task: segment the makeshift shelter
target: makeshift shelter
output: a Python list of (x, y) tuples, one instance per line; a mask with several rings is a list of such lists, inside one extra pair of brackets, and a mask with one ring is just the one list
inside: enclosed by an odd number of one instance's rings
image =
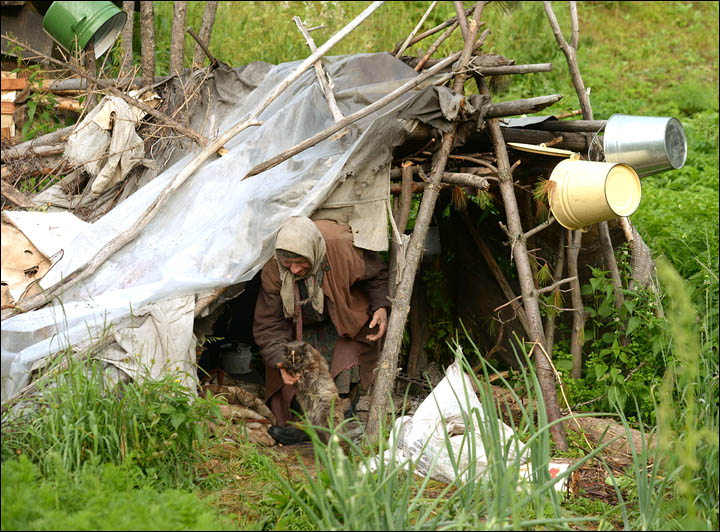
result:
[[(115, 249), (115, 243), (134, 231), (159, 199), (196, 158), (189, 141), (160, 139), (150, 147), (151, 160), (131, 151), (137, 141), (130, 125), (141, 117), (108, 96), (69, 135), (67, 155), (93, 177), (81, 193), (68, 198), (61, 183), (33, 199), (54, 208), (86, 209), (87, 225), (73, 221), (72, 229), (53, 213), (6, 212), (3, 217), (33, 243), (50, 226), (60, 227), (66, 241), (53, 241), (42, 252), (55, 260), (45, 275), (32, 281), (47, 290), (92, 264), (95, 257), (107, 255), (81, 282), (70, 283), (45, 306), (23, 313), (22, 293), (3, 314), (2, 357), (2, 398), (5, 402), (26, 390), (33, 372), (49, 357), (69, 347), (104, 360), (118, 378), (152, 377), (169, 370), (183, 371), (189, 388), (194, 388), (197, 335), (211, 335), (218, 306), (246, 294), (244, 324), (250, 324), (252, 296), (248, 286), (271, 254), (274, 235), (283, 220), (296, 215), (335, 219), (351, 226), (358, 247), (376, 251), (388, 251), (388, 210), (396, 210), (390, 218), (399, 228), (393, 239), (402, 247), (411, 191), (438, 188), (429, 178), (443, 136), (451, 132), (453, 153), (438, 179), (458, 197), (481, 190), (487, 201), (500, 208), (500, 198), (490, 182), (499, 180), (497, 150), (486, 125), (488, 119), (537, 112), (561, 99), (555, 95), (494, 104), (488, 94), (467, 96), (445, 87), (453, 60), (445, 60), (434, 76), (415, 72), (416, 58), (400, 60), (387, 53), (326, 57), (322, 63), (334, 83), (333, 93), (341, 112), (347, 116), (378, 102), (404, 86), (397, 99), (306, 149), (252, 176), (263, 163), (336, 124), (314, 72), (306, 71), (259, 114), (256, 123), (229, 140), (178, 187), (137, 236)], [(217, 138), (243, 120), (304, 61), (273, 66), (258, 62), (235, 70), (221, 63), (205, 81), (200, 70), (181, 80), (171, 78), (153, 86), (175, 110), (192, 95), (188, 123), (205, 138)], [(523, 336), (528, 327), (514, 295), (519, 292), (504, 277), (493, 256), (503, 249), (499, 212), (489, 212), (483, 236), (459, 214), (439, 229), (458, 254), (467, 252), (470, 241), (479, 247), (484, 260), (477, 283), (455, 284), (457, 291), (493, 305), (459, 307), (473, 330), (509, 299), (517, 317), (507, 320)], [(511, 152), (522, 163), (515, 177), (524, 228), (541, 225), (521, 237), (546, 239), (536, 256), (550, 263), (564, 251), (556, 245), (565, 230), (553, 224), (531, 193), (558, 161), (541, 153)], [(597, 131), (598, 123), (575, 124), (568, 133), (553, 116), (504, 122), (504, 142), (549, 143), (591, 156), (596, 138), (583, 132)], [(546, 65), (516, 65), (502, 56), (477, 54), (471, 68), (478, 77), (548, 70)], [(390, 259), (395, 279), (404, 277), (403, 253), (394, 249)], [(401, 178), (401, 203), (391, 208), (392, 179)], [(502, 336), (482, 339), (495, 347), (511, 335)], [(589, 254), (583, 260), (599, 263), (601, 253)], [(416, 79), (427, 80), (412, 87), (407, 84)]]

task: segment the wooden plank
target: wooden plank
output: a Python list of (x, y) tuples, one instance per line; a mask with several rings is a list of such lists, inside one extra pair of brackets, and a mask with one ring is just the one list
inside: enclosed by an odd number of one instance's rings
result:
[(0, 140), (8, 140), (11, 138), (10, 129), (9, 127), (3, 127), (1, 128), (0, 129)]
[(2, 79), (0, 86), (2, 91), (23, 90), (27, 85), (27, 78), (19, 78), (17, 79)]
[(4, 102), (0, 102), (0, 110), (1, 114), (10, 115), (14, 114), (15, 107), (15, 103), (13, 102), (6, 102), (2, 101)]

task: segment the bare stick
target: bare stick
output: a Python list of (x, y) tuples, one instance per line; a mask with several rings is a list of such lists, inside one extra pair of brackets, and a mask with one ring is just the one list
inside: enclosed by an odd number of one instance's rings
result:
[[(555, 280), (562, 279), (564, 267), (565, 249), (564, 248), (565, 232), (561, 231), (560, 237), (558, 243), (553, 273), (553, 279)], [(549, 353), (553, 353), (555, 333), (556, 313), (548, 312), (546, 316), (544, 329), (546, 338), (547, 349)]]
[[(574, 282), (578, 277), (569, 277), (553, 283), (552, 285), (535, 290), (535, 294), (538, 295), (553, 291), (559, 288), (562, 284)], [(493, 309), (493, 312), (496, 312), (501, 309), (513, 303), (523, 297), (522, 294)]]
[(133, 70), (133, 42), (134, 16), (134, 11), (135, 1), (122, 1), (122, 8), (126, 15), (126, 22), (121, 34), (122, 36), (122, 45), (123, 51), (121, 72), (128, 73)]
[(468, 30), (467, 15), (464, 11), (463, 1), (458, 0), (454, 0), (453, 4), (456, 11), (457, 17), (463, 38), (466, 42), (468, 38)]
[(169, 72), (172, 75), (178, 76), (182, 74), (184, 59), (184, 31), (186, 19), (187, 7), (187, 1), (175, 1), (173, 4), (173, 17), (171, 33), (170, 58)]
[(256, 175), (280, 164), (295, 155), (313, 146), (349, 125), (383, 107), (406, 93), (411, 89), (420, 84), (440, 70), (456, 61), (460, 56), (461, 52), (457, 52), (431, 68), (425, 71), (374, 103), (349, 116), (291, 148), (253, 167), (242, 179)]
[[(415, 38), (408, 43), (408, 46), (411, 46), (424, 39), (440, 31), (457, 22), (457, 16), (451, 18), (435, 27), (428, 30), (415, 37)], [(474, 10), (475, 4), (474, 5), (464, 10), (465, 16), (470, 15), (468, 14)], [(398, 43), (394, 50), (390, 53), (394, 55), (402, 44), (403, 43)]]
[[(378, 364), (375, 382), (373, 386), (371, 402), (367, 423), (367, 434), (371, 441), (377, 441), (388, 407), (389, 396), (399, 369), (397, 363), (405, 325), (409, 312), (413, 285), (423, 251), (423, 245), (438, 195), (440, 181), (459, 126), (459, 121), (454, 121), (449, 132), (445, 133), (440, 147), (433, 157), (432, 169), (429, 182), (423, 194), (413, 232), (409, 241), (405, 267), (393, 302), (383, 347)], [(473, 50), (480, 20), (485, 2), (476, 4), (474, 16), (470, 25), (468, 38), (460, 56), (460, 71), (465, 68)], [(461, 87), (461, 94), (465, 94)]]
[(543, 96), (505, 102), (496, 103), (489, 106), (485, 114), (485, 118), (497, 118), (521, 114), (527, 114), (537, 112), (556, 103), (564, 97), (560, 94), (552, 94), (554, 95)]
[(524, 239), (527, 240), (531, 237), (549, 226), (555, 222), (555, 218), (554, 218), (551, 213), (547, 220), (534, 228), (526, 232), (523, 236)]
[(414, 69), (416, 72), (420, 71), (423, 66), (430, 58), (444, 41), (452, 34), (454, 30), (458, 27), (459, 23), (455, 21), (433, 44), (428, 51), (416, 66)]
[(205, 43), (203, 43), (199, 36), (193, 31), (191, 27), (187, 27), (187, 31), (196, 42), (196, 43), (209, 59), (210, 61), (210, 69), (212, 69), (217, 65), (217, 61), (210, 51)]
[[(209, 45), (212, 30), (219, 2), (212, 0), (206, 2), (205, 8), (199, 34), (199, 41), (205, 42)], [(193, 68), (202, 67), (202, 57), (203, 51), (199, 43), (195, 48), (193, 59)]]
[[(572, 35), (570, 45), (563, 37), (550, 2), (544, 0), (543, 5), (554, 34), (559, 45), (566, 57), (574, 86), (579, 100), (584, 120), (593, 120), (593, 113), (588, 93), (584, 85), (577, 60), (577, 48), (579, 41), (579, 27), (576, 1), (569, 1)], [(607, 221), (598, 223), (601, 247), (607, 267), (610, 272), (615, 292), (615, 305), (618, 312), (621, 310), (624, 300), (621, 280), (610, 237)], [(627, 346), (628, 339), (624, 338), (623, 343)], [(572, 373), (579, 374), (579, 370)]]
[(149, 86), (154, 82), (155, 68), (155, 44), (154, 21), (154, 9), (153, 2), (140, 2), (141, 28), (141, 42), (142, 40), (141, 53), (142, 77), (144, 86)]
[[(329, 81), (329, 76), (324, 72), (320, 59), (314, 63), (316, 75), (322, 91), (327, 101), (335, 122), (341, 121), (344, 116), (338, 106)], [(293, 16), (293, 20), (308, 44), (311, 52), (315, 52), (317, 48), (313, 39), (299, 16)]]
[[(497, 158), (500, 189), (506, 213), (509, 234), (517, 236), (524, 234), (516, 198), (514, 193), (512, 173), (505, 143), (497, 119), (488, 119), (487, 125)], [(544, 343), (545, 339), (540, 312), (527, 249), (524, 239), (512, 237), (512, 253), (517, 269), (522, 295), (523, 305), (528, 317), (528, 322), (531, 332), (530, 339), (540, 344)], [(560, 418), (554, 379), (548, 363), (542, 357), (536, 356), (535, 359), (539, 381), (548, 414), (548, 420), (552, 422)], [(562, 424), (556, 424), (550, 430), (555, 443), (559, 450), (568, 450), (567, 442)], [(483, 78), (475, 77), (480, 94), (490, 96), (490, 92)]]
[(156, 198), (130, 229), (120, 234), (104, 246), (96, 256), (70, 273), (62, 280), (47, 288), (45, 292), (27, 300), (23, 305), (3, 312), (2, 320), (19, 313), (35, 309), (49, 302), (59, 288), (66, 288), (86, 278), (93, 273), (111, 256), (135, 238), (179, 187), (214, 153), (226, 143), (248, 127), (263, 124), (256, 119), (264, 109), (284, 90), (332, 46), (339, 41), (383, 3), (375, 2), (342, 30), (329, 40), (307, 59), (276, 88), (250, 115), (204, 146), (202, 150), (186, 167), (182, 169)]
[(395, 54), (395, 58), (399, 58), (402, 54), (407, 48), (410, 42), (427, 18), (436, 5), (437, 5), (438, 1), (433, 1), (430, 6), (423, 15), (418, 23), (412, 31), (408, 36), (398, 52)]
[(509, 75), (535, 73), (552, 71), (553, 67), (552, 63), (540, 63), (538, 64), (508, 65), (496, 66), (479, 66), (471, 65), (471, 68), (482, 75), (487, 76)]

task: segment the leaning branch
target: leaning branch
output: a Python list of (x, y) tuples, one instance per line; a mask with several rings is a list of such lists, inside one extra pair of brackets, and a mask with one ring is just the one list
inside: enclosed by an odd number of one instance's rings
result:
[(395, 54), (395, 58), (399, 58), (402, 54), (407, 48), (409, 43), (423, 24), (433, 9), (437, 5), (438, 1), (433, 1), (411, 33), (410, 33), (398, 52)]
[[(323, 69), (320, 59), (314, 63), (316, 75), (322, 91), (327, 101), (335, 122), (342, 120), (344, 116), (338, 106), (329, 81), (329, 77)], [(305, 39), (307, 44), (312, 52), (315, 52), (317, 48), (313, 39), (305, 26), (299, 16), (294, 16), (292, 19)]]
[(453, 63), (460, 57), (461, 52), (456, 52), (430, 69), (417, 76), (374, 103), (349, 116), (291, 148), (253, 167), (242, 179), (243, 180), (263, 172), (278, 165), (297, 154), (315, 145), (338, 131), (383, 107), (409, 91), (439, 71)]

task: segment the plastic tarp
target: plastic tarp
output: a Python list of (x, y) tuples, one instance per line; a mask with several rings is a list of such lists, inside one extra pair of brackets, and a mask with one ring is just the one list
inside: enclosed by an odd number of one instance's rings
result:
[[(392, 146), (401, 142), (409, 120), (399, 118), (396, 111), (409, 100), (436, 87), (413, 90), (385, 108), (355, 123), (341, 139), (327, 139), (262, 174), (240, 181), (253, 166), (293, 146), (334, 123), (312, 69), (308, 70), (261, 114), (262, 126), (248, 128), (226, 144), (227, 155), (211, 158), (187, 180), (134, 240), (114, 254), (91, 277), (64, 290), (61, 304), (55, 304), (2, 321), (2, 401), (12, 398), (29, 380), (29, 368), (36, 361), (84, 341), (150, 303), (192, 295), (250, 280), (271, 256), (275, 231), (287, 217), (313, 214), (340, 184), (350, 179), (367, 184), (357, 190), (360, 199), (370, 196), (376, 207), (372, 226), (361, 231), (368, 237), (363, 243), (360, 229), (353, 227), (357, 245), (377, 249), (387, 248), (386, 217), (382, 207), (387, 200)], [(64, 249), (63, 258), (42, 278), (41, 285), (47, 288), (87, 262), (120, 233), (127, 231), (169, 182), (198, 153), (196, 148), (81, 232)], [(322, 62), (334, 82), (336, 101), (346, 117), (381, 98), (417, 74), (410, 67), (386, 53), (327, 57)], [(219, 133), (239, 122), (301, 63), (297, 61), (271, 67), (259, 85), (235, 106), (225, 105), (220, 114), (209, 113)]]

